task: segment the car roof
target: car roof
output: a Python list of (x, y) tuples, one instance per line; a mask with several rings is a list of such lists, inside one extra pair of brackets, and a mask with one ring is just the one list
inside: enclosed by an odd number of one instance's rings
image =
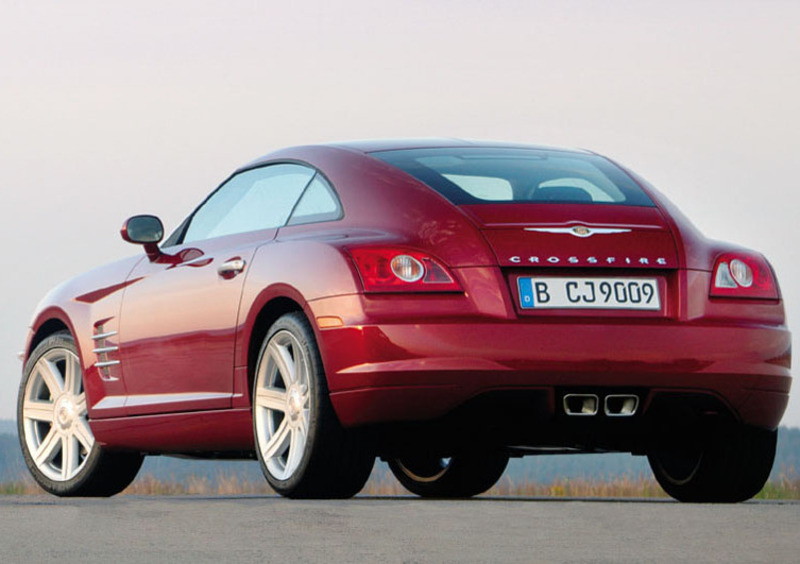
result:
[(494, 148), (515, 148), (565, 151), (586, 153), (586, 151), (548, 146), (522, 143), (451, 138), (405, 138), (401, 139), (389, 139), (357, 140), (327, 143), (323, 145), (345, 148), (366, 153), (381, 151), (416, 149), (435, 148), (489, 147)]
[(402, 139), (388, 139), (358, 140), (313, 144), (285, 148), (262, 156), (239, 167), (235, 172), (239, 172), (269, 163), (286, 159), (303, 161), (311, 155), (317, 154), (321, 151), (343, 151), (348, 153), (366, 155), (373, 152), (401, 150), (447, 148), (499, 148), (544, 150), (588, 154), (594, 154), (589, 151), (578, 149), (571, 149), (540, 145), (506, 142), (470, 140), (454, 138), (406, 138)]

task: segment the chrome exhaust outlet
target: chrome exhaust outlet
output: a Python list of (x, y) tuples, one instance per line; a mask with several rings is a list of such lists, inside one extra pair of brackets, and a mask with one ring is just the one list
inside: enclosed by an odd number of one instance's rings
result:
[(609, 395), (604, 398), (604, 412), (607, 417), (626, 417), (633, 416), (636, 412), (638, 408), (639, 400), (638, 396), (634, 395)]
[(566, 414), (572, 416), (593, 416), (598, 413), (599, 405), (599, 399), (597, 395), (591, 394), (566, 394), (563, 399), (563, 407)]

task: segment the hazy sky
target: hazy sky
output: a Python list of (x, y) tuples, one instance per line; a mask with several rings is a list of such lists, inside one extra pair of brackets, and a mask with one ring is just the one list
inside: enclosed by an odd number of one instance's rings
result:
[[(125, 217), (144, 212), (159, 214), (170, 231), (203, 196), (240, 164), (282, 146), (340, 139), (410, 136), (457, 136), (592, 148), (632, 167), (670, 196), (707, 235), (764, 251), (778, 272), (791, 321), (800, 320), (798, 220), (800, 105), (800, 1), (454, 1), (265, 2), (261, 1), (0, 1), (0, 207), (5, 269), (0, 286), (0, 418), (14, 417), (21, 365), (17, 360), (35, 304), (55, 283), (113, 259), (142, 252), (119, 239), (118, 230)], [(800, 400), (794, 399), (783, 422), (800, 427)]]

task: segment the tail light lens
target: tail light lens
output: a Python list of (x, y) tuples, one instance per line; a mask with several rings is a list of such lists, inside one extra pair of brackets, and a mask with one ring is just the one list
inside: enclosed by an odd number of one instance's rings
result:
[(460, 292), (461, 288), (447, 268), (440, 262), (429, 255), (407, 249), (382, 247), (373, 248), (349, 249), (362, 280), (366, 292)]
[(766, 260), (759, 256), (736, 253), (729, 253), (718, 257), (714, 268), (710, 296), (717, 297), (775, 299), (779, 297), (777, 284), (771, 269)]

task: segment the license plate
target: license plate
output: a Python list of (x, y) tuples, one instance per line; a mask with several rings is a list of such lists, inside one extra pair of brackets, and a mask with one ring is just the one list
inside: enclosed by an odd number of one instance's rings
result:
[(613, 309), (636, 310), (661, 310), (658, 280), (654, 279), (630, 278), (580, 278), (558, 277), (521, 277), (517, 279), (521, 308), (526, 309)]

